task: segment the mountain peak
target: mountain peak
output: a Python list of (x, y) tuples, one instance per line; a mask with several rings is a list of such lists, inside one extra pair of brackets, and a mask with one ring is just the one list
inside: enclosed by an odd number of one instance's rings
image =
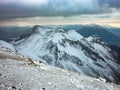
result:
[[(101, 77), (107, 79), (107, 81), (112, 82), (116, 82), (120, 83), (120, 74), (116, 75), (114, 74), (116, 73), (120, 73), (120, 72), (118, 72), (120, 67), (117, 61), (117, 60), (112, 57), (112, 53), (110, 53), (110, 49), (105, 45), (101, 44), (102, 42), (99, 37), (94, 36), (93, 38), (92, 36), (92, 41), (90, 41), (75, 31), (74, 30), (70, 30), (66, 32), (62, 29), (58, 28), (54, 29), (47, 28), (42, 26), (42, 27), (37, 25), (33, 27), (34, 33), (30, 34), (29, 37), (23, 39), (22, 43), (20, 40), (16, 42), (21, 42), (19, 45), (16, 45), (16, 49), (17, 48), (19, 52), (25, 53), (25, 55), (30, 57), (34, 59), (35, 60), (45, 60), (48, 64), (56, 66), (62, 68), (81, 73), (83, 73), (89, 76), (96, 77)], [(108, 76), (109, 74), (109, 78)]]

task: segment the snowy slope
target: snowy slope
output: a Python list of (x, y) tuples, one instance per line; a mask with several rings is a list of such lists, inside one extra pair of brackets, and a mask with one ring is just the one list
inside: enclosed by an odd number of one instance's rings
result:
[(13, 51), (15, 51), (15, 49), (13, 45), (2, 40), (0, 40), (0, 48), (5, 48), (9, 49)]
[(35, 60), (45, 60), (46, 63), (62, 68), (73, 71), (78, 72), (85, 74), (89, 76), (96, 77), (101, 77), (106, 79), (107, 81), (116, 83), (120, 84), (120, 62), (114, 58), (111, 49), (108, 48), (105, 43), (100, 40), (100, 38), (93, 36), (94, 37), (85, 38), (73, 30), (66, 32), (62, 29), (53, 29), (40, 26), (34, 26), (32, 32), (28, 33), (14, 42), (13, 43), (19, 52)]
[[(101, 78), (97, 79), (80, 74), (71, 72), (65, 70), (50, 66), (46, 65), (42, 63), (38, 65), (33, 64), (28, 61), (25, 61), (23, 58), (22, 60), (14, 59), (14, 60), (9, 57), (5, 57), (8, 59), (4, 59), (1, 57), (1, 53), (0, 54), (0, 90), (120, 90), (120, 86), (118, 85), (107, 83), (106, 83), (104, 79)], [(3, 53), (2, 56), (6, 55), (7, 54)], [(16, 58), (20, 58), (18, 57), (16, 56)], [(9, 53), (10, 52), (5, 52), (7, 53)]]

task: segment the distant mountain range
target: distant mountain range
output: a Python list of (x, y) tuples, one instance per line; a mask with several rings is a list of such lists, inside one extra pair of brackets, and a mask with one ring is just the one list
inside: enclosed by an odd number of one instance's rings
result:
[(3, 40), (8, 41), (8, 42), (13, 40), (13, 39), (18, 37), (22, 34), (31, 27), (0, 27), (0, 39)]
[(85, 37), (91, 36), (95, 35), (100, 36), (103, 41), (106, 42), (109, 47), (119, 53), (120, 53), (120, 37), (116, 35), (113, 33), (111, 33), (115, 30), (111, 28), (111, 32), (110, 30), (109, 32), (110, 28), (108, 29), (107, 27), (103, 27), (98, 25), (88, 25), (84, 26), (82, 29), (76, 31)]
[[(96, 35), (100, 37), (101, 37), (101, 38), (104, 42), (108, 44), (109, 47), (118, 53), (120, 53), (120, 28), (110, 27), (112, 26), (106, 25), (102, 26), (94, 24), (89, 24), (91, 25), (52, 25), (52, 26), (50, 25), (45, 27), (54, 28), (61, 28), (65, 30), (66, 31), (71, 30), (75, 30), (83, 36), (86, 37)], [(11, 41), (16, 38), (18, 38), (21, 34), (22, 36), (24, 32), (25, 35), (25, 31), (27, 33), (31, 32), (31, 29), (33, 28), (29, 27), (0, 27), (0, 39), (3, 40), (7, 41)]]
[(120, 28), (111, 27), (105, 26), (104, 28), (115, 35), (119, 37), (120, 37)]

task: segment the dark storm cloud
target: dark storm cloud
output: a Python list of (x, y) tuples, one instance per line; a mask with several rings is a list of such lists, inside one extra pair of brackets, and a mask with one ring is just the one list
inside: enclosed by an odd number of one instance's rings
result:
[(108, 7), (120, 9), (120, 0), (98, 0), (98, 3), (102, 6), (103, 6), (107, 5)]
[(14, 0), (0, 0), (0, 20), (15, 18), (28, 17), (47, 16), (70, 16), (74, 15), (89, 14), (95, 14), (108, 13), (113, 11), (110, 9), (114, 8), (119, 9), (120, 7), (120, 0), (20, 0), (22, 1)]

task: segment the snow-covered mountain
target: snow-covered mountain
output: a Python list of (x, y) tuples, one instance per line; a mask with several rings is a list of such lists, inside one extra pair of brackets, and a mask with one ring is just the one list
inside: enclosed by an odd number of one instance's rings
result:
[[(66, 31), (71, 30), (71, 29), (75, 30), (83, 36), (86, 37), (94, 35), (99, 35), (101, 37), (102, 41), (103, 41), (108, 44), (109, 48), (110, 48), (116, 52), (116, 54), (117, 52), (119, 57), (120, 55), (120, 36), (119, 38), (120, 34), (119, 33), (120, 29), (118, 28), (112, 27), (108, 25), (100, 25), (92, 24), (84, 25), (80, 24), (82, 25), (44, 25), (46, 28), (46, 26), (50, 28), (57, 28), (61, 27), (62, 28)], [(22, 34), (26, 32), (31, 32), (32, 27), (30, 26), (26, 27), (0, 27), (0, 40), (3, 40), (8, 41), (8, 42), (13, 40)]]
[(62, 29), (53, 29), (45, 27), (39, 26), (35, 26), (31, 32), (24, 34), (18, 39), (16, 41), (12, 42), (17, 50), (19, 52), (35, 60), (45, 60), (48, 64), (52, 65), (69, 70), (82, 73), (93, 77), (101, 77), (106, 79), (107, 81), (116, 83), (120, 84), (120, 61), (119, 61), (115, 58), (111, 49), (107, 47), (105, 43), (100, 40), (100, 37), (94, 36), (90, 36), (92, 37), (85, 38), (79, 34), (75, 31), (74, 30), (70, 30), (66, 32)]

